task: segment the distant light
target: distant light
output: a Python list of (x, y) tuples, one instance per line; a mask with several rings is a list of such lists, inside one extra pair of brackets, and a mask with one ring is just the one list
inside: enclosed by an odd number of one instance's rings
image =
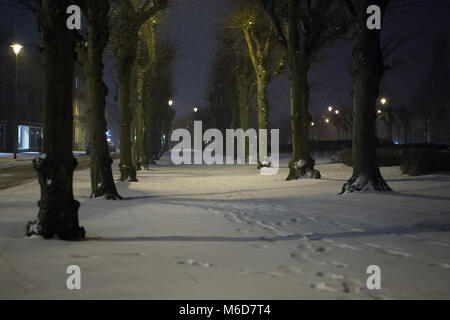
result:
[(339, 110), (335, 110), (335, 114), (337, 115), (341, 112)]
[(172, 106), (173, 104), (173, 100), (169, 100), (168, 103), (169, 106)]
[(329, 113), (330, 112), (333, 110), (333, 106), (329, 106), (328, 109)]
[(398, 145), (400, 143), (398, 141), (394, 141), (394, 144)]
[(313, 122), (311, 122), (311, 126), (314, 126), (316, 124)]
[(383, 98), (380, 100), (381, 104), (385, 105), (387, 103), (387, 99), (385, 98)]
[(196, 107), (194, 107), (193, 110), (195, 113), (198, 112), (198, 108)]
[(111, 142), (111, 139), (109, 138), (106, 139), (108, 140), (106, 141)]
[(377, 112), (379, 113), (377, 114), (381, 114), (382, 112), (383, 111), (379, 109)]
[(325, 122), (328, 123), (331, 121), (328, 119), (326, 119)]
[(22, 45), (16, 43), (16, 44), (11, 45), (11, 47), (16, 55), (18, 55), (23, 47)]

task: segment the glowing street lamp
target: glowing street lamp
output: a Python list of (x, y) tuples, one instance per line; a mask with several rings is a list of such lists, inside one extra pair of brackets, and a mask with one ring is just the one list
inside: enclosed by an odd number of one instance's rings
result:
[(378, 109), (377, 113), (380, 114), (382, 113), (382, 110)]
[(327, 123), (331, 122), (329, 121), (331, 120), (327, 118), (325, 121)]
[(15, 82), (14, 103), (14, 129), (13, 140), (14, 138), (13, 145), (13, 159), (17, 159), (18, 139), (18, 135), (17, 114), (17, 103), (18, 81), (18, 56), (23, 46), (17, 43), (14, 44), (10, 46), (13, 50), (15, 55)]
[(329, 106), (328, 109), (329, 112), (332, 112), (333, 108), (333, 106)]
[(172, 106), (173, 104), (173, 100), (169, 100), (168, 103), (169, 106)]
[(193, 110), (196, 114), (198, 112), (198, 108), (196, 107), (194, 107)]
[(381, 98), (380, 101), (382, 105), (385, 105), (387, 103), (387, 99), (385, 98)]
[(335, 114), (337, 115), (341, 112), (339, 110), (335, 110)]
[(315, 123), (313, 122), (311, 122), (311, 126), (315, 126)]
[(14, 44), (10, 46), (13, 50), (16, 56), (18, 55), (23, 47), (22, 45), (15, 43), (17, 44)]

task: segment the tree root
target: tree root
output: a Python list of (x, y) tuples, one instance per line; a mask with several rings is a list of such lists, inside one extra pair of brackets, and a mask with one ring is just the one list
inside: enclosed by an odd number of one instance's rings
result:
[(286, 181), (302, 179), (320, 179), (321, 175), (319, 171), (315, 169), (314, 168), (315, 162), (312, 158), (310, 161), (299, 160), (294, 165), (292, 161), (289, 164), (290, 171), (288, 176), (286, 179)]
[(387, 184), (381, 176), (379, 176), (375, 179), (371, 178), (367, 178), (366, 176), (362, 175), (353, 175), (343, 186), (342, 190), (340, 194), (358, 192), (368, 192), (372, 191), (385, 192), (393, 191)]

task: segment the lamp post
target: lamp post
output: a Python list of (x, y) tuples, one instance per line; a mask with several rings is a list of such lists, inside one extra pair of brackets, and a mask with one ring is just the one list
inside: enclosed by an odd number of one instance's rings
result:
[(12, 45), (11, 46), (15, 54), (15, 79), (14, 100), (13, 125), (13, 155), (14, 159), (17, 159), (18, 141), (18, 135), (17, 114), (17, 102), (18, 80), (18, 56), (20, 52), (23, 47), (19, 44), (16, 43)]

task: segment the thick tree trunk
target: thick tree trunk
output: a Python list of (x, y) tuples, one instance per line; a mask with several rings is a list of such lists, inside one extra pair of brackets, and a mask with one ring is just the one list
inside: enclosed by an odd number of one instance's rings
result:
[(353, 87), (352, 91), (353, 101), (353, 174), (349, 181), (343, 185), (342, 193), (358, 191), (368, 191), (372, 190), (381, 191), (389, 191), (391, 190), (382, 177), (378, 166), (376, 150), (377, 143), (376, 132), (376, 102), (378, 98), (380, 84), (384, 71), (384, 65), (383, 58), (380, 46), (380, 30), (369, 30), (366, 25), (366, 5), (360, 4), (358, 8), (356, 26), (355, 44), (353, 50)]
[(91, 176), (91, 197), (94, 198), (102, 197), (115, 200), (121, 198), (117, 191), (114, 181), (111, 166), (113, 161), (110, 157), (106, 134), (107, 127), (105, 117), (105, 112), (107, 88), (103, 81), (103, 55), (108, 39), (108, 19), (109, 5), (108, 1), (103, 0), (96, 3), (96, 8), (92, 8), (87, 12), (88, 18), (88, 45), (86, 58), (84, 68), (87, 78), (89, 94), (88, 95), (88, 120), (89, 134), (91, 149), (91, 162), (90, 166)]
[(42, 0), (41, 5), (41, 18), (40, 22), (41, 42), (42, 49), (41, 53), (44, 70), (43, 85), (43, 97), (42, 110), (44, 126), (43, 154), (33, 161), (34, 167), (38, 173), (38, 177), (41, 190), (41, 197), (38, 203), (39, 208), (38, 219), (28, 224), (27, 229), (27, 236), (40, 235), (46, 238), (51, 238), (55, 235), (64, 240), (79, 240), (85, 238), (85, 229), (79, 226), (78, 215), (79, 202), (74, 199), (72, 186), (73, 178), (73, 171), (77, 164), (72, 152), (73, 124), (72, 94), (73, 86), (73, 69), (76, 58), (75, 53), (75, 43), (73, 35), (66, 27), (66, 7), (71, 4), (67, 1), (55, 0)]
[(309, 106), (309, 85), (307, 80), (309, 67), (306, 63), (307, 59), (298, 57), (293, 51), (290, 60), (290, 90), (292, 145), (293, 151), (291, 161), (289, 165), (290, 171), (286, 180), (294, 180), (302, 178), (313, 178), (317, 179), (321, 178), (320, 172), (314, 169), (315, 162), (310, 153), (309, 142), (309, 128), (312, 118), (308, 110)]
[(119, 94), (120, 116), (121, 127), (120, 138), (120, 170), (121, 174), (120, 181), (126, 181), (135, 182), (137, 181), (136, 174), (136, 168), (133, 164), (132, 157), (131, 124), (132, 118), (132, 113), (130, 107), (131, 78), (132, 66), (134, 62), (134, 58), (128, 56), (125, 58), (119, 59)]
[(312, 118), (308, 111), (309, 107), (309, 83), (308, 85), (309, 58), (306, 52), (305, 38), (300, 39), (298, 26), (299, 2), (295, 0), (288, 0), (288, 15), (287, 42), (289, 73), (290, 99), (291, 123), (292, 158), (289, 164), (290, 171), (286, 180), (295, 180), (301, 178), (320, 178), (320, 172), (314, 169), (315, 161), (310, 155), (309, 142), (309, 127)]

